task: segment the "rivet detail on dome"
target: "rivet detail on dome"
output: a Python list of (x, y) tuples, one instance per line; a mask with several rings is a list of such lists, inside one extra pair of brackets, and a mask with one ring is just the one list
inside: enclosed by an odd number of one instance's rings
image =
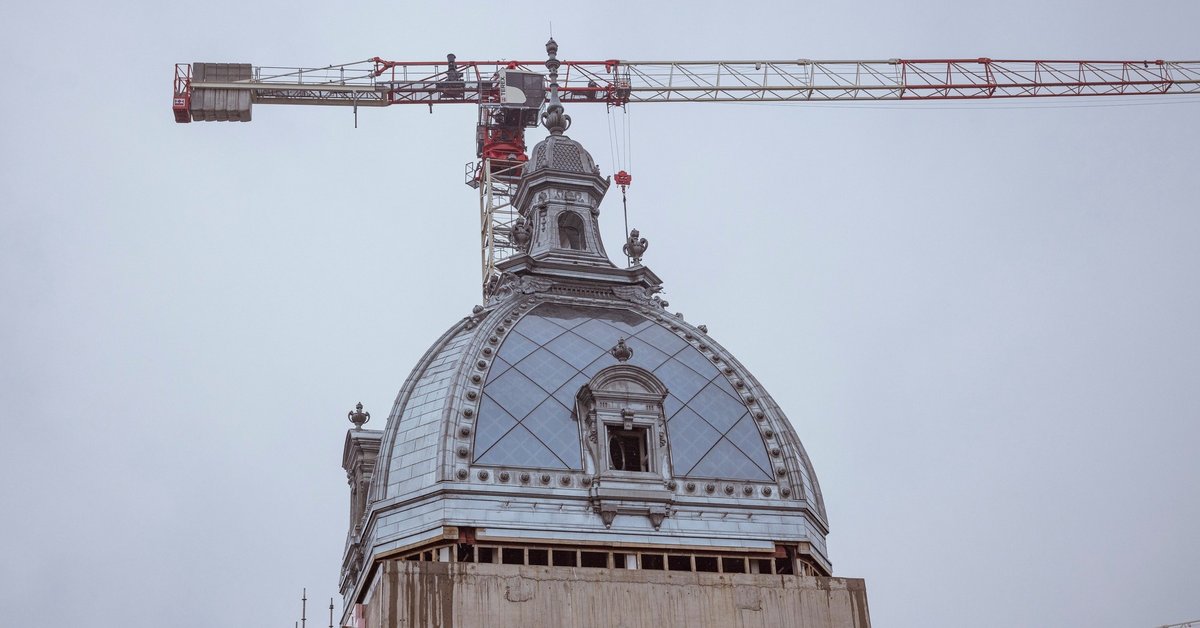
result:
[(488, 471), (484, 469), (478, 470), (477, 477), (481, 480), (487, 480), (490, 475)]
[(499, 337), (494, 335), (489, 338), (488, 342), (491, 344), (497, 344), (499, 341)]
[(470, 379), (474, 383), (480, 383), (482, 380), (482, 376), (478, 374), (473, 374)]
[(464, 426), (459, 429), (460, 436), (464, 437), (468, 437), (471, 433), (471, 428), (467, 426)]
[(765, 419), (765, 414), (760, 410), (755, 412), (755, 418), (761, 421)]
[(705, 491), (708, 493), (712, 493), (714, 492), (716, 488), (715, 484), (709, 483), (705, 485)]
[(468, 475), (468, 470), (461, 468), (456, 471), (456, 476), (459, 480), (463, 480), (467, 479)]
[(729, 366), (725, 366), (727, 367), (724, 367), (723, 371), (726, 375), (730, 375), (733, 373), (733, 369)]
[(687, 482), (685, 486), (685, 488), (688, 492), (692, 492), (696, 489), (696, 484), (693, 482)]
[(466, 397), (471, 400), (473, 400), (477, 399), (478, 395), (478, 391), (474, 390), (470, 390), (466, 393)]
[(530, 480), (531, 475), (527, 472), (522, 472), (519, 477), (521, 484), (527, 484)]
[(764, 434), (768, 439), (773, 437), (774, 433), (772, 429), (771, 428), (767, 428), (764, 430)]
[(705, 344), (702, 343), (698, 345), (699, 350), (703, 352), (704, 352), (708, 351), (709, 347)]
[(733, 494), (735, 489), (732, 485), (726, 485), (724, 488), (724, 492), (728, 495), (732, 495)]
[(506, 471), (503, 471), (497, 475), (500, 482), (505, 482), (509, 481), (510, 477), (510, 473)]
[(735, 387), (739, 389), (743, 388), (745, 386), (744, 382), (739, 379), (733, 382)]
[(778, 447), (775, 447), (771, 448), (771, 455), (774, 457), (778, 457), (782, 454), (781, 453), (780, 449)]
[(745, 400), (747, 404), (754, 404), (756, 400), (756, 398), (752, 395), (748, 395)]
[(469, 407), (464, 409), (463, 408), (462, 415), (469, 418), (474, 415), (474, 411), (472, 408)]
[(767, 486), (762, 488), (762, 494), (769, 497), (772, 493), (773, 492), (771, 487)]
[(476, 366), (479, 370), (484, 370), (488, 367), (488, 362), (484, 360), (481, 360), (477, 361)]
[(752, 486), (748, 485), (743, 487), (743, 493), (745, 496), (749, 496), (753, 494), (754, 490)]
[(464, 446), (460, 446), (457, 450), (458, 456), (464, 458), (467, 456), (469, 452), (468, 448)]
[(551, 480), (551, 476), (548, 474), (542, 474), (540, 478), (541, 483), (544, 484), (549, 484)]
[(565, 475), (560, 477), (560, 484), (563, 486), (571, 486), (571, 477)]
[(776, 474), (780, 476), (782, 476), (786, 475), (786, 469), (784, 466), (780, 465), (781, 466), (776, 467)]
[(493, 352), (492, 348), (488, 347), (484, 347), (481, 353), (485, 356), (491, 356)]
[(781, 490), (781, 495), (786, 498), (790, 496), (792, 492), (790, 488), (785, 486)]
[(676, 481), (674, 480), (670, 480), (667, 484), (668, 489), (672, 490), (676, 489), (678, 485)]

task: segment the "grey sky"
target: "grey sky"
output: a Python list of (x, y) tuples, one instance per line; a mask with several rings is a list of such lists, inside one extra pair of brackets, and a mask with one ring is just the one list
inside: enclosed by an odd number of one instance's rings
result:
[[(456, 2), (432, 9), (388, 3), (244, 3), (219, 0), (203, 4), (120, 2), (0, 5), (0, 50), (11, 72), (0, 88), (0, 501), (0, 623), (57, 626), (287, 626), (297, 618), (300, 587), (308, 587), (317, 609), (336, 593), (349, 492), (339, 465), (347, 409), (361, 399), (381, 426), (401, 383), (427, 346), (478, 301), (477, 196), (462, 183), (462, 165), (474, 157), (474, 109), (361, 111), (357, 130), (347, 109), (257, 107), (252, 124), (174, 124), (169, 110), (172, 63), (198, 60), (316, 66), (368, 58), (541, 58), (551, 18), (562, 58), (887, 58), (892, 57), (1200, 59), (1196, 2), (820, 3), (592, 3), (587, 6)], [(701, 323), (755, 373), (789, 414), (816, 465), (831, 516), (830, 552), (837, 574), (866, 578), (876, 626), (1150, 626), (1200, 617), (1200, 455), (1200, 256), (1196, 174), (1200, 98), (876, 106), (645, 105), (632, 108), (631, 223), (651, 240), (645, 262), (664, 278), (672, 308)], [(576, 137), (612, 172), (604, 107), (568, 106)], [(601, 209), (610, 253), (621, 242), (620, 198), (613, 193)]]

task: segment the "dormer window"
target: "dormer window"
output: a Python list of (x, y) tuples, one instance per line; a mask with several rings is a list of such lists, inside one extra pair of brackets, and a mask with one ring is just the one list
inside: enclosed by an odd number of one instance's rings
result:
[(580, 418), (586, 471), (595, 477), (590, 491), (594, 505), (606, 526), (611, 526), (617, 515), (647, 515), (656, 529), (668, 514), (674, 495), (667, 486), (672, 480), (671, 460), (663, 410), (667, 389), (653, 373), (630, 364), (618, 364), (601, 370), (580, 389), (576, 397), (576, 416)]
[(571, 211), (565, 211), (558, 216), (559, 244), (560, 248), (576, 250), (582, 250), (585, 248), (584, 241), (584, 227), (583, 222), (579, 215)]
[(649, 472), (648, 443), (648, 428), (641, 428), (623, 429), (623, 427), (609, 425), (608, 433), (609, 469), (618, 471)]

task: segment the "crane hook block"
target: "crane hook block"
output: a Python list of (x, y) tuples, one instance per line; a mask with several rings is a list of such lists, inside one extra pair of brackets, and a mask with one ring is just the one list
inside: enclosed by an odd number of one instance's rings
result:
[(623, 187), (627, 186), (631, 184), (632, 178), (628, 172), (621, 170), (614, 175), (614, 179), (617, 184)]

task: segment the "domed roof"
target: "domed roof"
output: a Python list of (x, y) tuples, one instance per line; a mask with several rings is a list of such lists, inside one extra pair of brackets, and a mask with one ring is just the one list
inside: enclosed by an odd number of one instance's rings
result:
[[(520, 280), (497, 301), (456, 324), (431, 347), (403, 385), (384, 430), (369, 506), (378, 519), (365, 546), (379, 553), (396, 546), (431, 516), (447, 525), (476, 526), (526, 535), (539, 528), (556, 538), (606, 531), (606, 525), (592, 508), (599, 471), (589, 467), (587, 427), (579, 414), (579, 393), (598, 373), (619, 364), (651, 373), (668, 391), (661, 403), (668, 459), (658, 483), (669, 496), (671, 513), (660, 532), (648, 524), (618, 517), (611, 530), (636, 531), (640, 538), (674, 543), (749, 544), (753, 538), (801, 538), (823, 557), (827, 524), (820, 486), (804, 448), (784, 413), (739, 361), (701, 329), (668, 312), (642, 289)], [(509, 508), (522, 499), (536, 510), (551, 504), (577, 504), (555, 517), (509, 518), (486, 496), (502, 491)], [(438, 507), (436, 516), (410, 505), (441, 493), (458, 496)], [(741, 518), (709, 522), (701, 513), (716, 508)], [(633, 355), (623, 363), (610, 352), (622, 339)], [(471, 493), (490, 506), (465, 505)]]
[(429, 348), (403, 384), (382, 434), (375, 433), (379, 447), (366, 495), (365, 515), (352, 528), (344, 577), (361, 583), (359, 565), (469, 528), (474, 538), (503, 542), (542, 542), (696, 548), (728, 552), (751, 551), (771, 556), (782, 542), (806, 555), (827, 574), (825, 507), (816, 475), (792, 424), (748, 370), (700, 326), (692, 326), (657, 296), (662, 281), (639, 262), (619, 269), (606, 256), (598, 227), (599, 205), (609, 185), (584, 147), (562, 134), (570, 122), (558, 102), (552, 67), (552, 99), (546, 117), (551, 136), (536, 145), (514, 196), (525, 241), (522, 252), (496, 264), (500, 274), (486, 285), (487, 302), (451, 328)]
[(552, 170), (560, 172), (586, 174), (599, 173), (599, 169), (589, 152), (579, 143), (564, 135), (549, 135), (532, 149), (530, 159), (524, 166), (523, 174), (527, 176), (541, 170)]

